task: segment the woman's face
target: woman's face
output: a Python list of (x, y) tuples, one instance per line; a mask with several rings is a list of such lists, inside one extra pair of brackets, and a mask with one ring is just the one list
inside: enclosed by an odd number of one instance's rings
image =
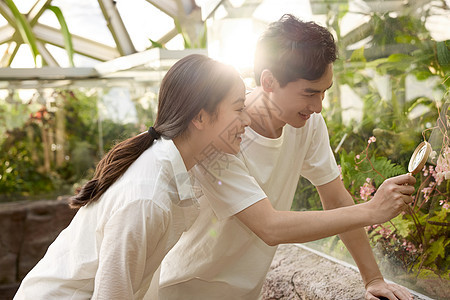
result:
[(234, 86), (220, 103), (218, 106), (216, 118), (212, 118), (211, 124), (207, 134), (209, 138), (212, 142), (212, 146), (219, 151), (231, 154), (237, 154), (240, 149), (240, 144), (242, 140), (241, 136), (245, 131), (245, 127), (250, 125), (250, 118), (245, 109), (245, 87), (242, 81), (240, 81), (234, 85)]

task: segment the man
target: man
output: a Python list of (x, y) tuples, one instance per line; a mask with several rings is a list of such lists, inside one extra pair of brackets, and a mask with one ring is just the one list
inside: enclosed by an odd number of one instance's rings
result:
[[(332, 86), (332, 64), (336, 59), (336, 47), (332, 35), (324, 28), (312, 22), (302, 22), (290, 15), (285, 15), (277, 22), (271, 24), (258, 42), (255, 63), (255, 76), (258, 87), (247, 95), (246, 104), (252, 123), (242, 137), (242, 146), (238, 158), (228, 157), (217, 164), (198, 164), (194, 172), (201, 185), (204, 195), (200, 200), (201, 208), (200, 216), (165, 258), (161, 266), (160, 288), (159, 299), (257, 299), (278, 244), (311, 241), (338, 233), (357, 263), (366, 287), (366, 299), (377, 299), (382, 296), (392, 299), (411, 299), (411, 295), (405, 288), (385, 283), (372, 254), (363, 226), (384, 222), (395, 216), (412, 201), (414, 178), (408, 175), (399, 176), (385, 181), (370, 202), (354, 205), (353, 199), (343, 186), (335, 160), (330, 148), (328, 134), (325, 123), (320, 113), (325, 92)], [(300, 175), (308, 179), (317, 187), (325, 211), (289, 212)]]

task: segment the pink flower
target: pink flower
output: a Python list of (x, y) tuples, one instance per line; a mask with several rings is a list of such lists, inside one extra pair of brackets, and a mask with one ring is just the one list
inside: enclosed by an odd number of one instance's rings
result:
[(376, 138), (373, 136), (371, 136), (368, 141), (368, 145), (369, 144), (376, 142)]
[(433, 191), (433, 187), (425, 187), (427, 188), (423, 188), (421, 192), (423, 193), (425, 201), (426, 203), (430, 198), (431, 192)]
[(388, 238), (392, 232), (389, 228), (382, 227), (379, 231), (379, 234), (383, 236), (384, 238)]
[(340, 179), (343, 180), (342, 169), (341, 165), (338, 165)]
[(444, 150), (443, 148), (438, 158), (436, 165), (435, 172), (433, 175), (435, 179), (438, 186), (445, 180), (446, 180), (450, 179), (450, 147), (446, 146)]
[(360, 188), (360, 196), (362, 200), (367, 201), (369, 200), (369, 196), (371, 196), (375, 191), (375, 187), (372, 185), (371, 180), (370, 178), (366, 178), (366, 182)]
[(428, 176), (428, 170), (425, 165), (422, 170), (423, 172), (423, 174), (425, 177)]
[(408, 252), (414, 253), (418, 251), (417, 250), (414, 244), (410, 242), (408, 242), (405, 240), (402, 245), (403, 247), (404, 245), (405, 250)]

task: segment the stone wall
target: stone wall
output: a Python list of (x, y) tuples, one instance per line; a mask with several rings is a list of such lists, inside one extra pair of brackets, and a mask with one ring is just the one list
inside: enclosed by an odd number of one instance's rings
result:
[(67, 202), (67, 198), (61, 198), (57, 200), (49, 200), (26, 202), (15, 202), (0, 204), (0, 226), (1, 230), (0, 241), (0, 300), (11, 299), (23, 278), (44, 255), (48, 247), (62, 230), (69, 224), (76, 212), (68, 207)]

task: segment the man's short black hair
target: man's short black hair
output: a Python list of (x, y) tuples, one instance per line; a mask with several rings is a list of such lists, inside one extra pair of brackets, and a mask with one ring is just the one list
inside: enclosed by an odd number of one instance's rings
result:
[(282, 87), (289, 83), (299, 79), (314, 80), (319, 79), (324, 73), (328, 65), (336, 60), (337, 56), (337, 50), (334, 38), (330, 32), (325, 28), (313, 22), (305, 22), (301, 21), (292, 15), (286, 14), (281, 17), (280, 20), (270, 24), (266, 31), (263, 33), (258, 42), (256, 48), (254, 70), (256, 83), (260, 86), (260, 77), (263, 70), (269, 69)]

